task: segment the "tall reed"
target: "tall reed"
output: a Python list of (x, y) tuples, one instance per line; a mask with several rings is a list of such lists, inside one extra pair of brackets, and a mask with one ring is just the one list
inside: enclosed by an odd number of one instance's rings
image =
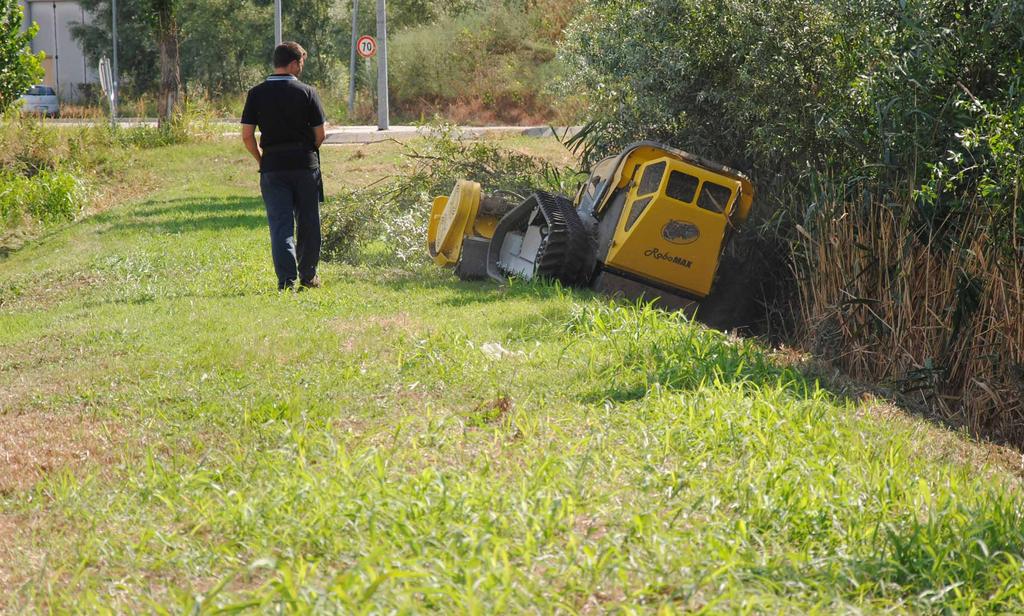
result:
[(806, 344), (824, 359), (835, 363), (855, 378), (886, 381), (931, 406), (946, 419), (977, 434), (1024, 444), (1024, 273), (1020, 218), (1011, 215), (1010, 243), (992, 238), (997, 225), (989, 209), (976, 203), (955, 221), (955, 229), (931, 229), (916, 222), (908, 198), (866, 198), (861, 204), (833, 197), (800, 227), (794, 264), (798, 281), (802, 331)]

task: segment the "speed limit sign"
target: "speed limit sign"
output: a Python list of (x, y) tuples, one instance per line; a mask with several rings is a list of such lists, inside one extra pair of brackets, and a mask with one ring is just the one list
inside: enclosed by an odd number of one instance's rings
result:
[(365, 35), (358, 38), (356, 45), (357, 53), (364, 58), (371, 58), (377, 53), (377, 41), (371, 36)]

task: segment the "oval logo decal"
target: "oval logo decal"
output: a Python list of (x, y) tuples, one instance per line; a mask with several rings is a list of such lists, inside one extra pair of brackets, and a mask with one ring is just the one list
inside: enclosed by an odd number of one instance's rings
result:
[(694, 242), (701, 236), (698, 227), (692, 223), (684, 221), (674, 220), (669, 220), (662, 229), (662, 237), (667, 241), (674, 244), (681, 245), (689, 244)]

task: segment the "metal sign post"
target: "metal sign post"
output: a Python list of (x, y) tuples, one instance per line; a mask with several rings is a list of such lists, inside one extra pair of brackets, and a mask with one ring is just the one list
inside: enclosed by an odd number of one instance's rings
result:
[(111, 85), (108, 80), (106, 71), (108, 59), (104, 56), (99, 61), (98, 70), (101, 89), (105, 97), (109, 98), (109, 94), (111, 90)]
[(377, 40), (379, 48), (378, 69), (378, 130), (389, 130), (389, 125), (387, 57), (386, 0), (377, 0)]
[(352, 39), (350, 57), (349, 101), (348, 102), (348, 113), (350, 122), (354, 113), (356, 78), (357, 33), (358, 15), (358, 0), (352, 0)]
[(363, 35), (356, 40), (355, 45), (355, 50), (357, 54), (365, 60), (366, 73), (371, 82), (371, 91), (373, 91), (375, 85), (371, 76), (371, 60), (377, 53), (378, 48), (376, 40), (371, 36), (367, 35)]
[(53, 14), (53, 21), (54, 35), (53, 39), (54, 47), (54, 62), (55, 88), (58, 95), (60, 94), (60, 71), (59, 48), (59, 37), (57, 34), (57, 6), (55, 1), (52, 6)]
[(275, 22), (275, 46), (281, 44), (283, 40), (282, 25), (282, 0), (275, 0), (274, 6)]
[(109, 103), (111, 115), (111, 127), (116, 128), (114, 90), (110, 60), (104, 56), (99, 62), (99, 76), (101, 88)]
[(371, 95), (370, 97), (372, 106), (376, 107), (377, 103), (376, 84), (376, 76), (372, 71), (371, 57), (365, 57), (365, 72), (370, 88)]
[(112, 48), (113, 54), (111, 76), (111, 91), (110, 95), (111, 103), (111, 121), (112, 127), (116, 127), (118, 107), (119, 87), (118, 56), (117, 15), (117, 0), (112, 0), (111, 4), (112, 14)]

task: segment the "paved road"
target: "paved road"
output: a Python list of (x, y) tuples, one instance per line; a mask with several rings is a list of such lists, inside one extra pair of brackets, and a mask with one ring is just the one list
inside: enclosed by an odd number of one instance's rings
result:
[[(374, 125), (356, 126), (328, 125), (326, 144), (370, 143), (392, 139), (402, 140), (437, 131), (433, 128), (407, 125), (391, 126), (389, 130), (381, 131)], [(470, 127), (466, 126), (456, 129), (463, 137), (474, 138), (493, 135), (519, 135), (535, 137), (546, 137), (554, 134), (550, 126), (498, 126)], [(88, 126), (105, 120), (74, 119), (63, 118), (45, 120), (48, 124), (64, 126)], [(149, 118), (121, 118), (118, 125), (123, 127), (156, 126), (156, 120)], [(226, 136), (239, 134), (236, 120), (219, 120), (215, 123), (222, 126)], [(573, 134), (578, 131), (578, 127), (554, 127), (558, 135)]]
[[(436, 132), (436, 129), (429, 127), (405, 126), (392, 126), (389, 130), (383, 131), (378, 130), (376, 126), (328, 126), (325, 144), (365, 143), (393, 139), (399, 140), (411, 138), (420, 135)], [(472, 138), (493, 135), (519, 135), (537, 137), (545, 137), (554, 135), (551, 127), (543, 126), (489, 126), (485, 127), (460, 127), (455, 130), (462, 136)], [(574, 127), (555, 127), (554, 131), (561, 136), (567, 132), (571, 135), (579, 130)]]

